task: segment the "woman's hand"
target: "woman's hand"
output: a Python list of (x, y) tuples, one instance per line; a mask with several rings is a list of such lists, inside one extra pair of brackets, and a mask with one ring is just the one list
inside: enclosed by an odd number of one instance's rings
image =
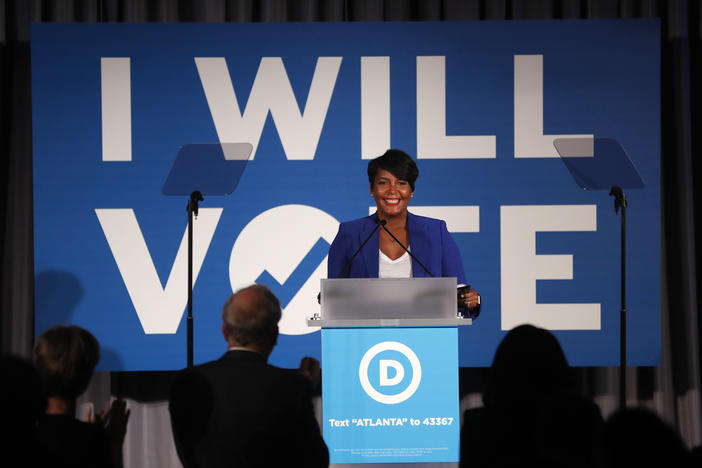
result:
[[(470, 289), (470, 286), (464, 286), (458, 289), (458, 308), (461, 309), (468, 310), (468, 316), (475, 319), (480, 313), (480, 294), (474, 289)], [(461, 315), (466, 315), (465, 312)]]
[(86, 422), (97, 424), (104, 428), (109, 440), (112, 445), (118, 445), (120, 448), (126, 434), (128, 420), (130, 415), (130, 410), (126, 408), (126, 401), (119, 399), (115, 399), (112, 403), (110, 408), (93, 414), (93, 407), (88, 407), (85, 419)]
[(476, 290), (467, 288), (459, 292), (458, 298), (459, 306), (468, 309), (472, 309), (480, 305), (480, 296)]

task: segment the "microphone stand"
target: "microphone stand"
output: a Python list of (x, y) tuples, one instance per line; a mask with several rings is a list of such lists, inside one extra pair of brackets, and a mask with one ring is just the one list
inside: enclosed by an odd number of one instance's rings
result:
[(619, 389), (619, 406), (621, 410), (626, 407), (626, 341), (627, 337), (626, 322), (626, 265), (625, 261), (626, 257), (626, 213), (627, 203), (625, 194), (619, 186), (612, 186), (609, 196), (614, 196), (614, 204), (615, 214), (621, 207), (621, 286), (620, 334), (620, 338)]
[(192, 368), (194, 363), (193, 354), (194, 345), (193, 340), (194, 331), (193, 328), (193, 241), (193, 220), (198, 214), (198, 202), (204, 200), (200, 191), (193, 191), (190, 196), (187, 207), (188, 217), (188, 300), (187, 329), (187, 367)]
[[(380, 220), (377, 216), (374, 220), (376, 225), (375, 227), (351, 257), (346, 263), (339, 274), (336, 276), (339, 278), (344, 278), (346, 274), (348, 274), (353, 261), (367, 243), (379, 228), (382, 224), (383, 227), (386, 222), (385, 220)], [(317, 298), (318, 303), (321, 304), (321, 292), (319, 292)]]
[(338, 277), (345, 277), (345, 275), (349, 273), (348, 269), (349, 270), (353, 261), (373, 235), (378, 230), (380, 226), (384, 226), (386, 222), (385, 220), (380, 220), (377, 216), (374, 220), (376, 225), (375, 227), (359, 247), (354, 253), (344, 266), (344, 267)]
[(383, 229), (386, 232), (390, 235), (392, 239), (396, 242), (402, 247), (404, 251), (408, 253), (412, 259), (416, 261), (430, 277), (434, 278), (435, 276), (418, 260), (402, 242), (401, 243), (394, 234), (392, 234), (386, 226), (386, 220), (382, 220), (378, 223)]
[[(417, 262), (428, 275), (433, 278), (435, 277), (421, 262), (418, 258), (414, 256), (408, 248), (386, 227), (386, 220), (377, 220), (376, 222), (382, 227), (384, 231), (388, 233), (394, 241), (398, 243), (402, 247), (404, 251), (408, 253), (413, 260)], [(475, 306), (468, 309), (471, 318), (475, 318), (479, 315), (481, 306), (479, 298), (478, 302)], [(466, 289), (470, 289), (469, 284)], [(472, 313), (469, 311), (473, 311)]]

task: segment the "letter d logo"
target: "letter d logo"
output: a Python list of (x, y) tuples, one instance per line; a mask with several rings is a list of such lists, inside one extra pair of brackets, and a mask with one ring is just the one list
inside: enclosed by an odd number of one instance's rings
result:
[[(413, 395), (417, 389), (421, 381), (421, 366), (419, 360), (414, 352), (407, 346), (399, 342), (387, 341), (376, 344), (371, 347), (364, 355), (361, 360), (359, 367), (359, 377), (362, 388), (372, 399), (384, 404), (397, 404), (405, 401)], [(396, 394), (385, 394), (378, 391), (373, 387), (368, 376), (369, 365), (375, 356), (382, 352), (389, 350), (396, 351), (404, 355), (409, 361), (412, 368), (412, 378), (407, 388), (401, 392)], [(380, 386), (393, 386), (399, 384), (404, 377), (405, 370), (403, 365), (398, 361), (390, 359), (379, 360), (380, 378)], [(391, 367), (394, 371), (394, 375), (389, 377)]]

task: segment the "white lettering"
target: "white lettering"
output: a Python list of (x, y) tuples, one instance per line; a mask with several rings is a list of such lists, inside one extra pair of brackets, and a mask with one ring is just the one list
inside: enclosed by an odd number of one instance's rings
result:
[(551, 279), (573, 279), (572, 255), (536, 255), (536, 232), (577, 231), (596, 231), (596, 205), (541, 205), (539, 206), (501, 206), (501, 295), (502, 309), (501, 326), (502, 330), (508, 330), (520, 324), (529, 323), (548, 329), (557, 330), (598, 330), (601, 326), (600, 303), (536, 304), (536, 280)]
[(101, 98), (102, 132), (102, 161), (132, 161), (131, 106), (130, 57), (101, 57)]
[(427, 159), (475, 159), (496, 158), (496, 135), (446, 136), (446, 99), (445, 56), (418, 56), (417, 63), (417, 157)]
[[(146, 334), (172, 334), (176, 332), (187, 303), (187, 228), (183, 236), (165, 287), (163, 288), (134, 212), (132, 209), (96, 209), (95, 211), (141, 324)], [(193, 224), (193, 285), (196, 280), (208, 249), (222, 212), (221, 208), (199, 209), (199, 216)]]
[(544, 135), (543, 124), (543, 55), (514, 55), (514, 158), (555, 158), (560, 157), (554, 146), (554, 140), (561, 138), (587, 138), (591, 140), (589, 152), (577, 156), (594, 156), (594, 140), (593, 135)]
[(301, 114), (281, 57), (262, 57), (245, 110), (241, 113), (228, 69), (224, 57), (195, 57), (195, 61), (211, 114), (221, 143), (249, 142), (254, 146), (250, 159), (254, 159), (260, 138), (269, 110), (277, 128), (286, 157), (290, 160), (310, 160), (314, 158), (342, 59), (341, 57), (322, 57), (318, 58), (316, 67), (303, 113)]
[[(395, 360), (384, 360), (379, 360), (380, 380), (379, 384), (382, 386), (391, 386), (396, 385), (400, 383), (404, 377), (404, 368), (401, 363)], [(393, 368), (396, 374), (392, 377), (389, 377), (388, 369)]]
[(361, 57), (361, 151), (362, 159), (372, 159), (384, 153), (390, 146), (390, 57)]

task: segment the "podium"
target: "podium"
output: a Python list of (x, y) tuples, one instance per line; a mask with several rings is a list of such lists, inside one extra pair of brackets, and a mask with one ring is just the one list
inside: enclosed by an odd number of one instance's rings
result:
[(323, 279), (321, 290), (321, 313), (308, 320), (308, 325), (322, 328), (322, 427), (324, 438), (329, 448), (331, 463), (370, 463), (457, 462), (459, 458), (460, 420), (458, 386), (458, 326), (470, 325), (473, 320), (459, 316), (457, 309), (456, 278), (394, 278), (390, 279)]

